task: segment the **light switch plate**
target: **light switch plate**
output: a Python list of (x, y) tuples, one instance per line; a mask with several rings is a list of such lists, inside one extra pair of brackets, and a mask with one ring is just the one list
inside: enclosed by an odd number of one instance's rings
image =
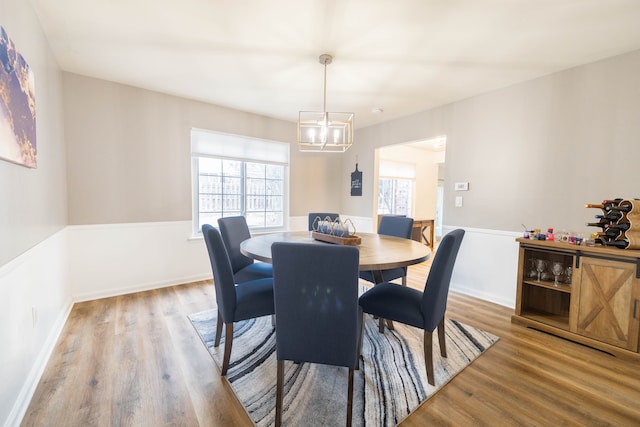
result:
[(463, 205), (463, 197), (461, 196), (456, 196), (455, 201), (455, 207), (462, 207)]
[(456, 182), (454, 187), (455, 191), (468, 191), (469, 187), (469, 182)]

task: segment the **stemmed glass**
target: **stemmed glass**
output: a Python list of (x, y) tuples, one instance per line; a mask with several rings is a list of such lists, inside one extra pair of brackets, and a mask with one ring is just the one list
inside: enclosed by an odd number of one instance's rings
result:
[(541, 281), (541, 276), (542, 272), (544, 272), (547, 266), (547, 264), (544, 260), (540, 259), (536, 260), (536, 270), (538, 274), (537, 279), (539, 281)]
[(571, 268), (570, 266), (566, 268), (566, 270), (565, 274), (566, 280), (565, 282), (571, 287), (572, 279), (572, 266)]
[(537, 276), (536, 267), (536, 262), (537, 260), (532, 258), (531, 260), (530, 258), (530, 269), (528, 275), (529, 278), (533, 278)]
[(558, 286), (559, 284), (559, 277), (564, 271), (564, 267), (562, 263), (558, 262), (554, 262), (552, 265), (552, 269), (551, 271), (554, 276), (554, 286)]

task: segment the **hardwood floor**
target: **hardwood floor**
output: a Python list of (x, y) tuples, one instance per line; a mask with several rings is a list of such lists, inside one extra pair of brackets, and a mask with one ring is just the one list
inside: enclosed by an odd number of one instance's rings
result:
[[(22, 426), (250, 426), (251, 422), (193, 329), (186, 316), (215, 306), (212, 282), (199, 282), (145, 292), (76, 304), (48, 364), (23, 421)], [(640, 426), (640, 363), (618, 359), (605, 353), (510, 323), (511, 309), (451, 292), (447, 316), (502, 337), (499, 341), (403, 422), (402, 426), (444, 425), (457, 426), (548, 426), (565, 425), (588, 426)], [(423, 289), (429, 263), (409, 268), (408, 286)]]

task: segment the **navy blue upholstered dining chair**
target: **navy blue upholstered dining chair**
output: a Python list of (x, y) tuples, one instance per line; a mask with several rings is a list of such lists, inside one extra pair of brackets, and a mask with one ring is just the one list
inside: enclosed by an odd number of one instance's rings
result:
[(339, 219), (339, 214), (337, 213), (327, 213), (317, 212), (313, 212), (308, 214), (308, 231), (312, 231), (313, 229), (313, 225), (316, 220), (318, 217), (323, 221), (328, 217), (329, 217), (331, 221), (336, 221), (334, 220)]
[(248, 225), (244, 216), (236, 216), (234, 217), (226, 217), (218, 219), (218, 223), (224, 244), (230, 259), (235, 283), (240, 283), (263, 278), (272, 277), (273, 273), (271, 264), (263, 262), (256, 262), (251, 258), (244, 256), (240, 251), (240, 244), (251, 237)]
[(219, 231), (215, 228), (208, 224), (203, 224), (202, 229), (208, 252), (213, 273), (216, 300), (218, 309), (216, 333), (214, 345), (216, 348), (220, 343), (223, 323), (225, 327), (225, 345), (221, 373), (224, 377), (228, 370), (233, 340), (233, 328), (234, 322), (274, 314), (273, 278), (266, 278), (235, 284), (230, 261)]
[[(392, 215), (386, 216), (387, 215), (381, 217), (380, 223), (378, 229), (378, 234), (399, 237), (409, 239), (411, 238), (413, 226), (413, 218)], [(402, 285), (406, 287), (407, 273), (407, 267), (403, 267), (386, 270), (382, 270), (382, 282), (388, 282), (400, 278), (402, 279)], [(360, 278), (370, 282), (375, 283), (373, 272), (369, 271), (362, 271), (360, 274)]]
[(318, 363), (349, 368), (348, 373), (347, 425), (351, 425), (352, 413), (354, 369), (357, 369), (362, 336), (362, 323), (363, 315), (358, 303), (358, 279), (359, 251), (356, 247), (285, 242), (277, 242), (272, 245), (272, 256), (274, 275), (274, 290), (276, 321), (277, 382), (276, 397), (276, 426), (280, 425), (282, 418), (284, 371), (284, 361)]
[[(436, 252), (423, 292), (412, 288), (388, 282), (379, 284), (368, 290), (360, 297), (359, 302), (364, 312), (387, 319), (410, 325), (424, 330), (423, 344), (426, 369), (428, 381), (431, 385), (435, 385), (432, 349), (432, 333), (437, 327), (439, 343), (442, 357), (447, 357), (445, 338), (444, 321), (450, 282), (457, 255), (465, 233), (461, 228), (444, 235)], [(382, 321), (380, 333), (385, 331)]]

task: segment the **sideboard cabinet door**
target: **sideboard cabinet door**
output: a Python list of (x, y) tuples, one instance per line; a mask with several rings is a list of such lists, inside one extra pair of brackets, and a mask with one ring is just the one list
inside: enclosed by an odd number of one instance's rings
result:
[(580, 265), (576, 272), (580, 276), (575, 291), (577, 311), (575, 319), (576, 330), (578, 334), (633, 351), (639, 351), (638, 342), (639, 338), (640, 310), (638, 306), (640, 280), (636, 278), (636, 265), (631, 263), (614, 261), (583, 256), (580, 261)]

